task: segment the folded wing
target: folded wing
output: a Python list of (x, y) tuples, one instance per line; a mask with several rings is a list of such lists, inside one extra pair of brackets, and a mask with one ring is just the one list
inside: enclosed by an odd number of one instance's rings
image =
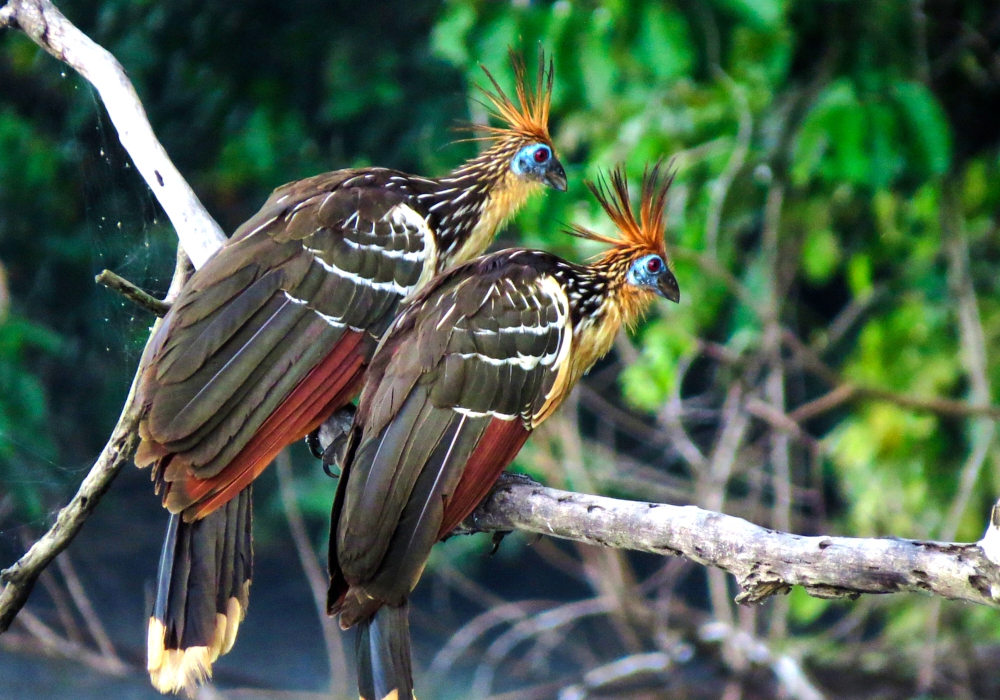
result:
[(331, 548), (331, 611), (340, 611), (344, 627), (370, 616), (380, 604), (400, 605), (417, 582), (433, 544), (471, 512), (519, 450), (565, 369), (571, 338), (568, 300), (556, 281), (532, 267), (529, 252), (506, 251), (462, 267), (437, 282), (405, 311), (381, 345), (367, 377), (335, 506)]
[(351, 398), (378, 339), (393, 317), (397, 306), (433, 268), (436, 251), (425, 220), (407, 205), (403, 195), (380, 186), (392, 171), (342, 171), (302, 181), (276, 191), (258, 214), (240, 229), (223, 249), (193, 276), (166, 318), (144, 363), (139, 399), (145, 411), (140, 426), (142, 441), (135, 461), (142, 466), (154, 464), (154, 476), (171, 511), (185, 513), (186, 520), (200, 517), (227, 501), (261, 472), (282, 447), (312, 431), (335, 406)]

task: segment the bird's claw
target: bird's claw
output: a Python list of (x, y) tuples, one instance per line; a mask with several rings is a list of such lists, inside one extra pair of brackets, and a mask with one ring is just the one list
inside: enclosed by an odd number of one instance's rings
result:
[(520, 485), (533, 486), (541, 486), (542, 484), (526, 474), (507, 471), (503, 471), (494, 484), (494, 489), (508, 486)]
[(332, 478), (338, 478), (340, 474), (339, 469), (356, 410), (354, 404), (349, 404), (334, 412), (321, 426), (306, 437), (306, 442), (313, 456), (321, 460), (325, 473)]

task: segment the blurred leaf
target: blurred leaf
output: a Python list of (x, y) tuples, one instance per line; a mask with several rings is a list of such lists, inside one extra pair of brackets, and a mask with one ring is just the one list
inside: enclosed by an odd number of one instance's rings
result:
[(825, 283), (837, 269), (840, 263), (842, 255), (836, 235), (830, 229), (810, 229), (807, 233), (803, 246), (802, 258), (804, 270), (808, 279), (814, 283), (821, 284)]
[(452, 2), (447, 4), (447, 8), (443, 16), (435, 25), (431, 35), (431, 50), (438, 56), (450, 62), (456, 66), (463, 66), (469, 62), (468, 52), (466, 46), (468, 33), (475, 23), (476, 17), (475, 9), (470, 5), (463, 2)]
[(753, 25), (762, 28), (773, 29), (782, 21), (786, 8), (786, 0), (713, 0), (714, 4), (733, 12)]
[(867, 119), (864, 108), (858, 100), (853, 87), (847, 79), (841, 79), (826, 88), (804, 119), (796, 140), (791, 173), (793, 182), (797, 185), (804, 185), (817, 174), (827, 181), (841, 180), (858, 184), (866, 182), (869, 176), (868, 161), (865, 145), (868, 135)]
[(908, 134), (922, 166), (930, 175), (941, 175), (948, 171), (951, 161), (951, 131), (945, 114), (937, 100), (927, 87), (920, 83), (898, 81), (893, 84), (893, 91), (896, 99), (900, 106), (903, 119), (908, 127)]
[(692, 49), (686, 20), (681, 13), (658, 3), (651, 3), (646, 6), (642, 17), (640, 35), (636, 47), (639, 58), (658, 80), (671, 81), (676, 79), (689, 71), (694, 61), (694, 54)]
[(800, 586), (795, 586), (789, 594), (789, 610), (792, 620), (799, 625), (807, 625), (814, 622), (831, 607), (832, 601), (811, 596)]

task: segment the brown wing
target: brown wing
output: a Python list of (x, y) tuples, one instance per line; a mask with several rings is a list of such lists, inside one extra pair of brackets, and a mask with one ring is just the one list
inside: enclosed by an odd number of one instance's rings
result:
[(199, 517), (229, 499), (265, 467), (280, 449), (313, 429), (335, 403), (350, 400), (378, 338), (391, 321), (397, 306), (433, 269), (437, 251), (424, 219), (409, 207), (403, 195), (383, 187), (392, 170), (334, 172), (277, 189), (259, 213), (238, 230), (231, 241), (192, 277), (168, 315), (144, 364), (139, 400), (145, 411), (139, 430), (143, 441), (135, 458), (140, 467), (156, 462), (155, 479), (167, 488), (165, 503), (174, 513), (186, 509), (186, 518)]
[[(529, 434), (532, 419), (544, 403), (568, 355), (570, 340), (568, 300), (553, 278), (536, 272), (526, 251), (506, 251), (463, 267), (437, 282), (405, 311), (383, 342), (368, 373), (335, 506), (331, 539), (332, 609), (342, 609), (342, 624), (350, 625), (386, 601), (398, 605), (416, 584), (430, 551), (448, 523), (464, 517), (477, 504)], [(345, 584), (355, 589), (355, 595), (346, 594)]]

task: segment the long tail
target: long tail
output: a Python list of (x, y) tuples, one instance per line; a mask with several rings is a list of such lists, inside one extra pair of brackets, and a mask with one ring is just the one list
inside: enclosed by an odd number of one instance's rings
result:
[(358, 624), (357, 647), (358, 682), (361, 700), (413, 700), (413, 690), (410, 647), (410, 635), (408, 621), (408, 605), (405, 601), (400, 607), (385, 605), (373, 616)]
[(187, 524), (179, 514), (171, 515), (160, 561), (155, 608), (148, 627), (147, 648), (147, 666), (153, 686), (163, 693), (185, 691), (192, 696), (198, 685), (211, 677), (213, 662), (232, 648), (248, 603), (249, 588), (252, 576), (252, 484), (228, 503), (201, 519)]

